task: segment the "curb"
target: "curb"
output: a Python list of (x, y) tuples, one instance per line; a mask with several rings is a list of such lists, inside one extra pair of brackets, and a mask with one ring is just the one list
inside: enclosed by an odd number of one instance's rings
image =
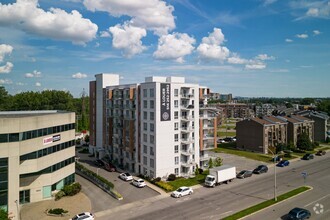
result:
[(305, 191), (295, 195), (289, 198), (276, 203), (271, 205), (259, 210), (248, 215), (238, 219), (239, 220), (241, 220), (251, 216), (264, 210), (268, 208), (272, 207), (281, 203), (289, 200), (298, 196), (311, 190), (313, 190), (313, 187), (311, 186), (306, 186), (311, 188)]

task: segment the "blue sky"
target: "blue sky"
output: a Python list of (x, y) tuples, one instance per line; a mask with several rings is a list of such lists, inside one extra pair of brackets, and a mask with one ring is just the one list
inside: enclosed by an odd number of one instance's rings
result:
[(121, 83), (131, 83), (142, 82), (146, 76), (156, 75), (163, 76), (186, 76), (186, 81), (210, 87), (213, 92), (231, 93), (235, 96), (260, 97), (330, 97), (330, 1), (280, 0), (143, 0), (31, 0), (6, 1), (0, 0), (0, 82), (12, 95), (24, 91), (40, 91), (49, 89), (68, 90), (77, 98), (84, 89), (88, 92), (88, 82), (94, 79), (94, 75), (100, 73), (116, 73), (121, 75)]

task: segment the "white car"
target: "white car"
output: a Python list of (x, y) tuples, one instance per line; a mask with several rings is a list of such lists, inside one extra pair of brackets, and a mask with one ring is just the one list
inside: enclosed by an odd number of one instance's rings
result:
[(142, 179), (134, 179), (132, 183), (134, 186), (141, 188), (145, 187), (146, 185), (145, 181)]
[(121, 173), (119, 176), (119, 178), (123, 179), (121, 180), (129, 181), (133, 180), (133, 178), (131, 174), (129, 173)]
[(171, 196), (177, 198), (188, 195), (191, 195), (193, 193), (193, 189), (189, 187), (181, 186), (183, 187), (178, 188), (176, 191), (172, 192)]
[(92, 213), (88, 212), (83, 212), (85, 213), (81, 213), (76, 215), (71, 219), (69, 220), (94, 220), (94, 215)]

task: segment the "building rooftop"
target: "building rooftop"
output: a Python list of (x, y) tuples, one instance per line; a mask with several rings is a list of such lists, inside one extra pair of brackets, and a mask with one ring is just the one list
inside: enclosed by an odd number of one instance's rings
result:
[(0, 111), (0, 118), (19, 118), (24, 117), (39, 116), (52, 114), (69, 113), (71, 112), (60, 110), (40, 110), (38, 111)]

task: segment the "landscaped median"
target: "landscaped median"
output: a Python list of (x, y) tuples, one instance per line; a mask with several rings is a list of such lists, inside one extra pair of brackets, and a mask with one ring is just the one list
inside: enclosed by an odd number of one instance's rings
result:
[(274, 199), (271, 199), (266, 201), (250, 207), (234, 214), (227, 217), (223, 218), (223, 220), (234, 220), (242, 218), (246, 216), (254, 213), (261, 210), (280, 202), (290, 198), (294, 196), (304, 192), (312, 189), (311, 187), (307, 186), (303, 186), (298, 188), (281, 195), (277, 197), (277, 201), (274, 201)]
[(81, 164), (77, 162), (76, 163), (76, 173), (87, 179), (96, 185), (104, 191), (113, 197), (119, 200), (122, 200), (123, 198), (121, 194), (119, 194), (115, 189), (114, 191), (114, 187), (113, 183), (98, 175), (92, 171), (88, 169)]

